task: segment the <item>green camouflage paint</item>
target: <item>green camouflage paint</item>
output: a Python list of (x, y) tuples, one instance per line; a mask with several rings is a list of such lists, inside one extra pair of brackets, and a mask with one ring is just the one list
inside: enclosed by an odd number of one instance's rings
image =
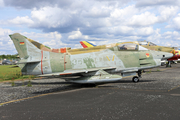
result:
[(52, 72), (60, 72), (64, 71), (64, 54), (60, 53), (56, 53), (50, 52), (50, 63)]
[(94, 60), (91, 58), (84, 58), (83, 60), (87, 67), (88, 68), (95, 68)]

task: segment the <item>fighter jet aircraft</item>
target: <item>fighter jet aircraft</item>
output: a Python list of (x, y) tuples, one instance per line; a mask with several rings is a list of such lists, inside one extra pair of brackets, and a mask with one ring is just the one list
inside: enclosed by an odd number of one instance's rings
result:
[[(156, 51), (152, 51), (138, 45), (134, 43), (128, 43), (122, 44), (118, 43), (111, 46), (109, 45), (96, 46), (91, 48), (69, 49), (64, 53), (57, 53), (46, 51), (41, 50), (36, 47), (23, 36), (18, 33), (14, 33), (16, 34), (9, 35), (13, 42), (18, 52), (21, 59), (18, 64), (21, 69), (22, 74), (30, 74), (42, 76), (78, 76), (80, 75), (81, 77), (77, 79), (64, 79), (70, 82), (77, 83), (92, 83), (94, 84), (99, 83), (119, 81), (122, 77), (127, 76), (134, 76), (132, 79), (133, 82), (138, 82), (141, 75), (141, 70), (148, 69), (160, 66), (161, 62), (161, 59), (167, 59), (173, 56), (173, 54), (164, 52)], [(117, 74), (114, 73), (119, 73)]]

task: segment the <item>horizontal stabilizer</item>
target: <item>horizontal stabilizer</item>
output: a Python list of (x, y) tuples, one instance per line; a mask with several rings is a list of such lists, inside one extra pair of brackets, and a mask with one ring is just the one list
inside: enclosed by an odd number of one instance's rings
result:
[(19, 62), (15, 64), (21, 64), (34, 63), (38, 63), (42, 61), (27, 61), (25, 62)]

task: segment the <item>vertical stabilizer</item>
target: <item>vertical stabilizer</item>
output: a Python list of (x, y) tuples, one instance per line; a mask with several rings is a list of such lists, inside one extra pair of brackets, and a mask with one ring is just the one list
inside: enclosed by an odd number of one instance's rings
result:
[(23, 36), (22, 35), (18, 33), (13, 33), (15, 34), (9, 35), (13, 42), (17, 51), (18, 51), (20, 58), (24, 59), (28, 59), (28, 61), (39, 60), (41, 56), (41, 50), (40, 50), (36, 47)]

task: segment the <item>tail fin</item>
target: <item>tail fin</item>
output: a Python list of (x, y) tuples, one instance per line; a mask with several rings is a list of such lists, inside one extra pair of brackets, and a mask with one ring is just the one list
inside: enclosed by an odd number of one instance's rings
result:
[[(9, 35), (13, 42), (17, 51), (18, 51), (20, 58), (26, 59), (33, 56), (34, 60), (39, 60), (39, 57), (37, 56), (41, 56), (41, 51), (30, 42), (25, 37), (18, 33), (13, 33), (15, 34)], [(32, 60), (31, 57), (30, 60)]]
[(87, 48), (97, 46), (87, 41), (80, 41), (80, 42), (83, 47), (83, 48)]

